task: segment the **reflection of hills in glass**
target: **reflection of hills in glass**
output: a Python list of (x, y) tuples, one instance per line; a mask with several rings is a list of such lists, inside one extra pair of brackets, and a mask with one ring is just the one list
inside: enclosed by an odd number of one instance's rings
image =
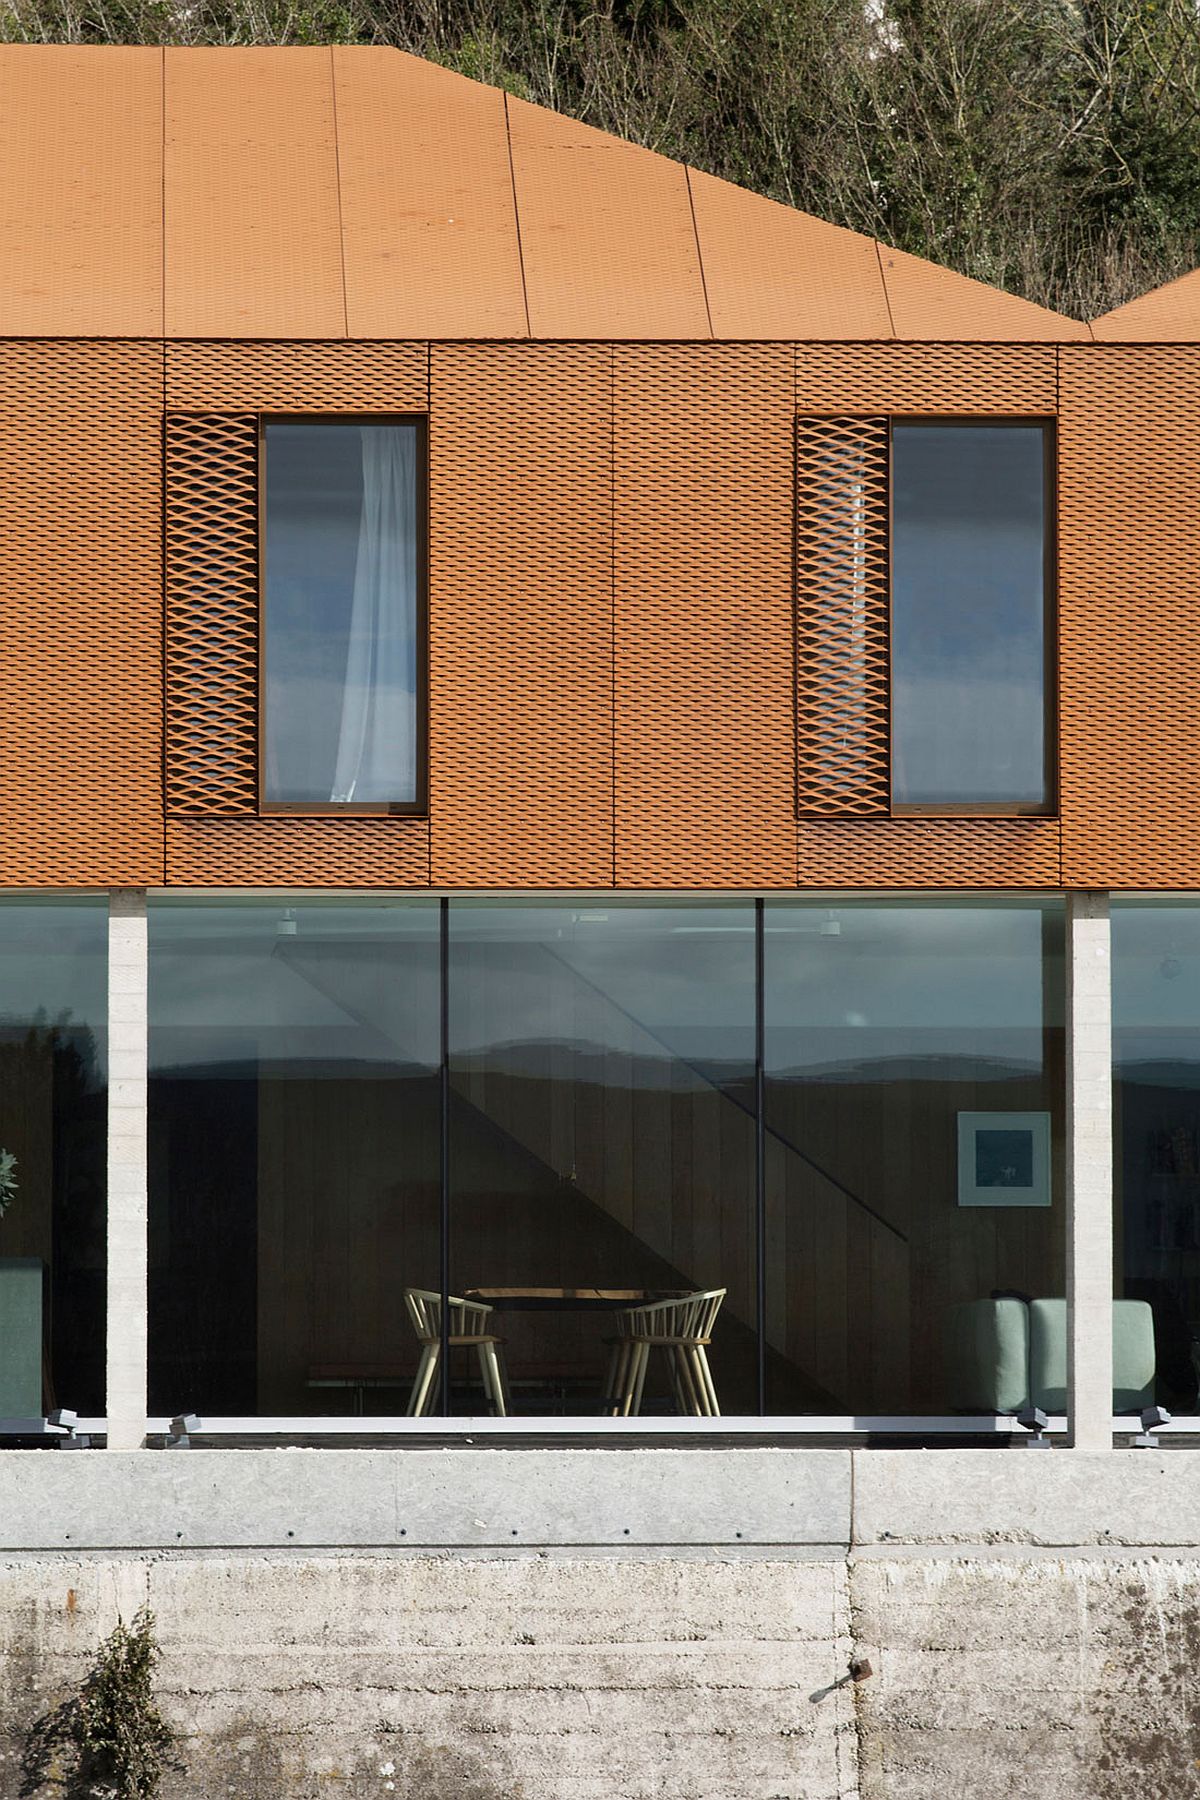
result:
[[(549, 1039), (488, 1046), (486, 1050), (451, 1058), (451, 1076), (485, 1064), (490, 1072), (528, 1080), (582, 1082), (634, 1088), (656, 1088), (692, 1075), (698, 1083), (737, 1093), (753, 1080), (753, 1068), (746, 1060), (703, 1058), (663, 1050), (634, 1054), (602, 1043)], [(299, 1079), (422, 1079), (435, 1073), (433, 1066), (400, 1056), (392, 1058), (329, 1050), (289, 1049), (283, 1032), (277, 1046), (266, 1032), (257, 1051), (197, 1058), (180, 1052), (178, 1060), (160, 1055), (152, 1058), (152, 1076), (173, 1079), (250, 1080), (268, 1077)], [(836, 1059), (767, 1067), (767, 1083), (839, 1083), (874, 1086), (917, 1081), (926, 1083), (1001, 1082), (1039, 1077), (1042, 1062), (1032, 1057), (908, 1053), (865, 1059)]]
[(1114, 1072), (1118, 1080), (1168, 1089), (1200, 1089), (1200, 1044), (1198, 1044), (1196, 1059), (1190, 1060), (1114, 1058)]

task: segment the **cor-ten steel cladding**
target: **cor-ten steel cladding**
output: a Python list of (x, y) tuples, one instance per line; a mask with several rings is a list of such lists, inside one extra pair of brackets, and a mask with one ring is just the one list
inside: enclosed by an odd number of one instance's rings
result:
[[(1193, 820), (1200, 713), (1193, 698), (1200, 525), (1200, 288), (1192, 277), (1089, 329), (736, 189), (391, 51), (242, 52), (0, 46), (0, 175), (16, 199), (0, 221), (0, 363), (6, 385), (0, 549), (6, 680), (3, 880), (15, 886), (222, 885), (701, 888), (1200, 886)], [(813, 804), (802, 656), (818, 589), (797, 539), (797, 422), (903, 417), (1057, 418), (1059, 818), (886, 817), (886, 733), (870, 739), (871, 817)], [(428, 415), (430, 505), (429, 816), (263, 816), (257, 803), (258, 545), (247, 443), (263, 414)], [(92, 228), (72, 183), (83, 141), (96, 149)]]

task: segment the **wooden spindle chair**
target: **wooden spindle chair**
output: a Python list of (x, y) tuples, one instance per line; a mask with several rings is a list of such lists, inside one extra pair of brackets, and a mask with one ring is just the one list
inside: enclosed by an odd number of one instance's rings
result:
[(727, 1290), (720, 1288), (631, 1308), (618, 1314), (607, 1383), (604, 1410), (610, 1416), (637, 1416), (640, 1412), (651, 1349), (663, 1349), (667, 1354), (678, 1412), (695, 1416), (720, 1416), (720, 1408), (707, 1356), (715, 1322)]
[[(508, 1416), (508, 1386), (503, 1355), (503, 1340), (488, 1330), (492, 1306), (451, 1296), (449, 1300), (449, 1348), (475, 1348), (484, 1395), (494, 1416)], [(442, 1373), (440, 1366), (442, 1349), (442, 1298), (437, 1292), (408, 1287), (404, 1291), (405, 1305), (423, 1351), (408, 1406), (408, 1417), (427, 1416), (432, 1410)]]

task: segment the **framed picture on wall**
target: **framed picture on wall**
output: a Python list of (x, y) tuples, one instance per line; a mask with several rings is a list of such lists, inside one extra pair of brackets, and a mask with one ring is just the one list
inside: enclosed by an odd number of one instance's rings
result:
[(1048, 1207), (1051, 1203), (1050, 1113), (1046, 1112), (958, 1112), (957, 1117), (958, 1139), (958, 1205), (964, 1207)]

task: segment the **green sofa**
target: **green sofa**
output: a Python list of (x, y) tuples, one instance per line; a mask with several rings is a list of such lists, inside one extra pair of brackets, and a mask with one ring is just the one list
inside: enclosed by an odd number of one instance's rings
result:
[[(1013, 1414), (1032, 1404), (1053, 1415), (1065, 1412), (1067, 1355), (1066, 1300), (1061, 1298), (1023, 1299), (1006, 1297), (962, 1303), (949, 1309), (945, 1343), (948, 1400), (952, 1410), (969, 1413)], [(1146, 1301), (1117, 1299), (1113, 1304), (1113, 1413), (1137, 1413), (1153, 1402), (1156, 1364), (1152, 1310)]]

